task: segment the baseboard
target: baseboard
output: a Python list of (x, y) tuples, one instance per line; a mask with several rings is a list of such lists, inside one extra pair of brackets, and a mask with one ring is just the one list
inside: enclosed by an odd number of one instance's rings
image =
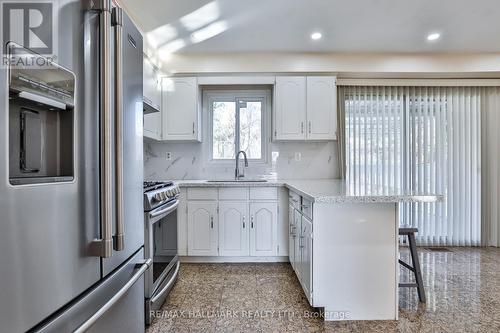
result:
[(180, 256), (179, 259), (181, 263), (255, 263), (278, 262), (289, 262), (288, 256), (264, 257), (239, 257), (217, 256)]

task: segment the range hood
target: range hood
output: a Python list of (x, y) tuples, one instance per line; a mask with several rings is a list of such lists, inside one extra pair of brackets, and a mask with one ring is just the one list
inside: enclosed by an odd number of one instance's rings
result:
[(143, 96), (143, 112), (144, 114), (148, 114), (153, 113), (160, 112), (160, 106), (159, 106), (155, 104), (150, 100), (147, 97)]

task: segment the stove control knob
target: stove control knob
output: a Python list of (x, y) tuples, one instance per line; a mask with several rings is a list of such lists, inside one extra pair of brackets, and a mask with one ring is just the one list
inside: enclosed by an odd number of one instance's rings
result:
[(162, 192), (161, 195), (163, 200), (166, 200), (168, 197), (166, 193), (167, 192)]
[(154, 196), (154, 200), (158, 202), (162, 201), (162, 199), (160, 193), (156, 193)]
[(173, 197), (175, 194), (173, 190), (174, 189), (169, 189), (167, 192), (167, 193), (169, 197)]
[(180, 194), (180, 190), (179, 187), (175, 187), (175, 192), (176, 194)]

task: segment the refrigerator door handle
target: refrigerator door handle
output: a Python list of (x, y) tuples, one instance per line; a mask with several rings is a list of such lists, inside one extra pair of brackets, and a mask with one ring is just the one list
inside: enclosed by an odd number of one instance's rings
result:
[(122, 9), (118, 7), (114, 7), (112, 11), (112, 24), (115, 29), (115, 57), (114, 61), (115, 79), (115, 90), (115, 145), (116, 187), (116, 234), (113, 238), (113, 244), (114, 250), (119, 251), (124, 250), (124, 203), (123, 180), (123, 47), (122, 43), (123, 27), (123, 14)]
[(113, 212), (112, 194), (113, 188), (113, 150), (111, 100), (111, 72), (110, 46), (111, 24), (111, 0), (94, 0), (88, 2), (90, 11), (95, 11), (99, 12), (100, 38), (100, 62), (101, 66), (100, 77), (101, 84), (100, 101), (102, 128), (101, 134), (103, 143), (101, 165), (101, 200), (100, 204), (101, 216), (100, 226), (102, 238), (93, 240), (90, 249), (91, 255), (107, 258), (112, 256), (113, 248), (112, 228)]
[(77, 333), (82, 333), (88, 330), (91, 326), (95, 324), (100, 317), (101, 317), (119, 301), (127, 292), (141, 277), (144, 273), (152, 264), (152, 260), (153, 259), (149, 258), (141, 265), (139, 269), (123, 287), (107, 302), (88, 319), (81, 325), (72, 332)]

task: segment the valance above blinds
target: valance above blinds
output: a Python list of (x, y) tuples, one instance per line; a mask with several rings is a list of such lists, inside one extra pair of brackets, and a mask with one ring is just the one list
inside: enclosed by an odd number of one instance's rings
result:
[(419, 227), (418, 240), (421, 245), (480, 245), (481, 237), (481, 112), (483, 87), (412, 87), (390, 86), (349, 86), (339, 88), (340, 113), (345, 121), (345, 144), (346, 180), (360, 192), (367, 188), (378, 189), (383, 195), (390, 187), (410, 192), (445, 194), (445, 201), (440, 203), (419, 203), (403, 204), (400, 213), (401, 224)]
[(367, 86), (386, 87), (496, 87), (500, 86), (500, 79), (363, 79), (359, 78), (355, 79), (343, 78), (337, 78), (337, 86), (352, 86), (369, 87)]

